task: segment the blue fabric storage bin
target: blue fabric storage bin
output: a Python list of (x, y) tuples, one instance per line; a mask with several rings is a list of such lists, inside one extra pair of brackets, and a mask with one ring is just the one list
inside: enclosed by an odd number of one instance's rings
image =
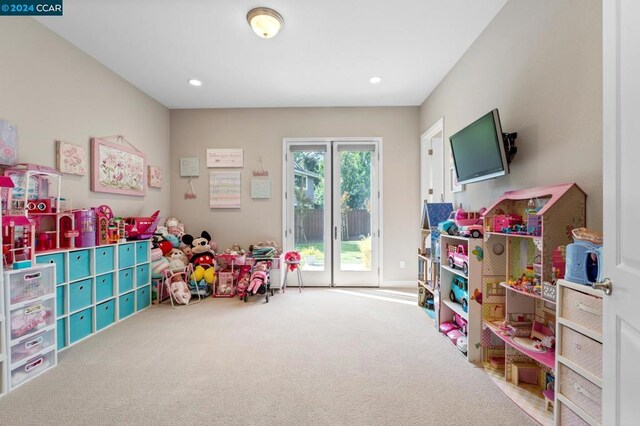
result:
[(61, 285), (56, 288), (56, 314), (58, 317), (63, 315), (66, 313), (65, 310), (65, 303), (66, 287), (65, 285)]
[(57, 325), (56, 329), (57, 335), (57, 349), (59, 350), (63, 349), (66, 345), (66, 318), (62, 318), (62, 319), (57, 320)]
[(70, 316), (70, 343), (74, 343), (91, 334), (92, 332), (92, 308), (89, 308), (77, 313)]
[(151, 295), (150, 286), (146, 286), (136, 290), (136, 310), (139, 311), (149, 306), (151, 299)]
[(114, 323), (116, 318), (115, 305), (115, 299), (96, 305), (96, 331), (100, 330)]
[(134, 243), (127, 243), (125, 244), (120, 244), (118, 247), (118, 265), (119, 269), (126, 268), (134, 265), (135, 254), (134, 251)]
[(119, 294), (125, 293), (133, 289), (133, 268), (130, 268), (119, 271)]
[(149, 261), (149, 242), (147, 241), (136, 242), (136, 263), (138, 264), (145, 263)]
[(118, 301), (119, 305), (119, 319), (123, 319), (129, 316), (134, 313), (135, 309), (135, 301), (134, 292), (132, 292), (127, 294), (120, 296)]
[(95, 277), (95, 284), (96, 302), (99, 302), (105, 300), (114, 296), (114, 275), (115, 274), (111, 273), (100, 275)]
[(72, 281), (78, 280), (90, 276), (91, 272), (91, 261), (90, 250), (83, 250), (73, 251), (69, 252), (69, 280)]
[(107, 272), (113, 271), (115, 269), (114, 260), (115, 254), (115, 250), (113, 246), (103, 246), (95, 249), (96, 265), (96, 274), (101, 274)]
[(74, 312), (78, 310), (91, 305), (92, 303), (92, 279), (83, 280), (69, 284), (69, 311)]
[(150, 284), (150, 268), (149, 264), (144, 264), (136, 267), (136, 287), (141, 287)]
[(66, 279), (65, 275), (66, 269), (64, 258), (64, 253), (55, 253), (57, 254), (43, 255), (38, 255), (36, 258), (36, 264), (55, 264), (56, 278), (56, 284), (60, 284), (65, 283)]

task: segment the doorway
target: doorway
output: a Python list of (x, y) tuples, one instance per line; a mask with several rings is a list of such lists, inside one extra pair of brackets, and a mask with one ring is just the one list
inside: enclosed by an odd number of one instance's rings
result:
[(444, 158), (444, 118), (440, 118), (437, 122), (432, 125), (421, 137), (421, 200), (425, 200), (431, 203), (445, 202), (445, 181)]
[(349, 286), (378, 287), (380, 279), (380, 218), (381, 195), (379, 190), (380, 176), (380, 139), (284, 139), (283, 217), (284, 245), (286, 251), (295, 250), (301, 254), (302, 275), (306, 286)]

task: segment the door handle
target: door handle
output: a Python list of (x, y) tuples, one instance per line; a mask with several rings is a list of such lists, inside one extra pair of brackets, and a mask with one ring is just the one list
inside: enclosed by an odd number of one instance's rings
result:
[(603, 291), (605, 295), (611, 295), (612, 291), (612, 282), (609, 278), (605, 278), (602, 282), (595, 282), (592, 284), (592, 288), (597, 290), (601, 290)]
[(337, 231), (337, 226), (334, 226), (334, 239), (337, 240), (337, 235), (338, 229)]

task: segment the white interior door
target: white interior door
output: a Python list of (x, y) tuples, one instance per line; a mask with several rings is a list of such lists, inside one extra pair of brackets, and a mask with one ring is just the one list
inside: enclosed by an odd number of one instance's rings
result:
[(604, 168), (603, 172), (605, 253), (604, 262), (604, 275), (610, 278), (612, 283), (612, 293), (604, 299), (603, 401), (605, 425), (631, 425), (640, 423), (640, 407), (637, 388), (640, 384), (640, 315), (638, 311), (640, 300), (640, 256), (635, 229), (638, 225), (640, 206), (640, 192), (637, 185), (638, 179), (637, 163), (640, 156), (640, 122), (637, 117), (640, 110), (640, 27), (637, 20), (640, 15), (640, 3), (636, 0), (613, 0), (603, 2), (603, 92)]
[[(304, 284), (310, 286), (379, 286), (380, 276), (380, 242), (379, 141), (336, 140), (319, 141), (285, 140), (284, 167), (284, 249), (298, 251), (301, 255), (301, 267)], [(296, 285), (293, 276), (290, 285)]]
[(444, 135), (443, 118), (441, 118), (422, 135), (421, 140), (421, 200), (426, 200), (430, 202), (443, 202), (445, 199), (445, 189), (444, 148), (443, 141)]
[(333, 153), (333, 281), (335, 286), (379, 286), (379, 199), (378, 145), (374, 142), (334, 142), (332, 147)]

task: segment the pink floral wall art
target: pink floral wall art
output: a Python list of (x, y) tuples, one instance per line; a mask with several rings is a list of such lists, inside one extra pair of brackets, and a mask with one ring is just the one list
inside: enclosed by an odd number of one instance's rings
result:
[(139, 196), (146, 196), (146, 159), (144, 153), (120, 144), (109, 142), (104, 139), (91, 138), (91, 153), (92, 171), (91, 190), (95, 192), (103, 192)]
[(17, 152), (18, 142), (17, 127), (14, 125), (4, 120), (0, 120), (0, 165), (15, 165), (17, 161)]
[(162, 188), (163, 173), (161, 168), (156, 166), (148, 166), (148, 186), (154, 188)]
[(87, 174), (87, 152), (86, 148), (78, 145), (62, 141), (56, 141), (57, 149), (57, 169), (62, 173), (84, 176)]

